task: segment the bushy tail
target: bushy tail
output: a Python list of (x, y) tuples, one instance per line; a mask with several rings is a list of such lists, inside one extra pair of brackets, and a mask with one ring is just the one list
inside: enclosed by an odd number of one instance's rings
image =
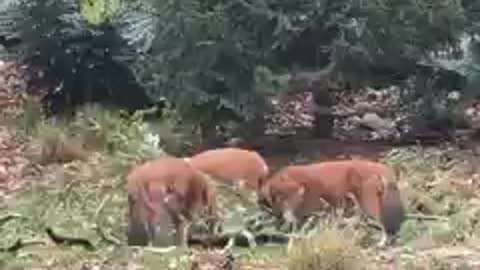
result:
[(148, 226), (142, 218), (138, 210), (138, 207), (135, 207), (135, 202), (131, 195), (128, 195), (128, 201), (129, 209), (128, 218), (127, 241), (128, 246), (145, 246), (148, 244), (149, 240), (148, 230)]
[(385, 195), (383, 198), (383, 207), (382, 211), (381, 220), (387, 234), (392, 235), (396, 234), (400, 229), (402, 224), (406, 218), (406, 213), (401, 197), (400, 190), (395, 182), (389, 182), (387, 185)]

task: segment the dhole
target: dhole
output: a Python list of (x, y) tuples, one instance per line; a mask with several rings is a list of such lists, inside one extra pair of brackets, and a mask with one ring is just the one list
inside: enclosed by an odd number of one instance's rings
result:
[(325, 206), (325, 202), (336, 208), (343, 207), (347, 199), (352, 196), (364, 212), (378, 221), (382, 224), (382, 238), (378, 245), (382, 246), (386, 244), (387, 237), (396, 233), (405, 219), (405, 212), (397, 184), (398, 173), (381, 163), (364, 160), (343, 160), (323, 162), (306, 165), (294, 165), (285, 167), (271, 177), (260, 190), (258, 196), (258, 202), (260, 206), (269, 208), (274, 215), (280, 216), (295, 226), (296, 222), (316, 210), (322, 210)]
[(227, 183), (236, 185), (242, 188), (245, 188), (256, 191), (266, 177), (269, 173), (269, 169), (265, 161), (257, 152), (233, 147), (227, 147), (204, 151), (195, 155), (188, 159), (191, 165), (198, 170), (220, 181)]
[(169, 157), (165, 157), (134, 167), (127, 177), (127, 184), (129, 211), (129, 225), (127, 236), (129, 245), (147, 245), (149, 241), (159, 241), (167, 239), (172, 240), (170, 228), (175, 230), (175, 245), (186, 245), (190, 225), (194, 219), (208, 215), (211, 226), (217, 225), (218, 219), (216, 205), (216, 197), (213, 188), (209, 186), (203, 176), (194, 169), (184, 159)]

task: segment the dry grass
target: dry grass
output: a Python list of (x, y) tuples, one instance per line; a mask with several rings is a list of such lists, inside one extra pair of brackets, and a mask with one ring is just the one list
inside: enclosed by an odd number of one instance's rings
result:
[(85, 161), (88, 159), (89, 153), (85, 148), (82, 138), (70, 135), (68, 130), (66, 127), (58, 125), (58, 126), (44, 122), (38, 124), (35, 136), (35, 140), (33, 143), (39, 146), (39, 150), (33, 160), (42, 165), (53, 163), (65, 163), (77, 160)]
[[(125, 246), (126, 213), (125, 176), (132, 164), (163, 154), (161, 137), (159, 145), (154, 145), (143, 136), (143, 123), (139, 120), (127, 118), (117, 113), (89, 107), (69, 123), (29, 119), (35, 126), (29, 133), (35, 145), (44, 150), (38, 161), (45, 161), (40, 173), (32, 179), (35, 184), (32, 189), (18, 194), (0, 209), (0, 216), (13, 212), (21, 214), (27, 219), (11, 221), (0, 226), (0, 246), (9, 246), (18, 238), (27, 239), (47, 239), (43, 228), (50, 226), (65, 234), (90, 239), (98, 249), (95, 253), (80, 249), (51, 245), (25, 248), (16, 254), (5, 253), (0, 255), (0, 269), (8, 269), (156, 269), (189, 269), (189, 257), (185, 254), (158, 255), (145, 249), (133, 249)], [(470, 153), (451, 146), (424, 149), (416, 147), (405, 149), (396, 149), (387, 154), (385, 162), (402, 169), (400, 187), (409, 215), (417, 215), (404, 222), (396, 246), (382, 251), (377, 249), (364, 239), (380, 237), (378, 231), (361, 227), (341, 228), (335, 223), (321, 223), (318, 232), (309, 238), (293, 240), (289, 255), (285, 254), (285, 247), (258, 247), (252, 250), (240, 249), (233, 250), (238, 260), (252, 266), (264, 264), (278, 265), (279, 269), (347, 269), (414, 269), (478, 269), (480, 261), (480, 219), (480, 184), (475, 159)], [(225, 192), (219, 199), (226, 220), (227, 230), (238, 230), (242, 225), (244, 216), (255, 213), (256, 209)], [(115, 245), (105, 240), (96, 230), (99, 226), (106, 235), (118, 240), (121, 245)], [(180, 137), (168, 135), (173, 141)], [(89, 151), (86, 160), (83, 151)], [(168, 144), (176, 147), (179, 143)]]
[[(424, 150), (420, 159), (418, 149), (402, 150), (386, 159), (389, 164), (400, 164), (403, 169), (400, 187), (410, 214), (427, 215), (438, 219), (429, 220), (414, 218), (408, 220), (402, 227), (397, 246), (383, 250), (376, 249), (364, 238), (379, 237), (378, 231), (372, 229), (354, 228), (341, 228), (335, 223), (321, 223), (319, 231), (310, 238), (293, 241), (288, 257), (284, 252), (285, 247), (258, 247), (252, 250), (233, 250), (240, 262), (250, 265), (278, 265), (279, 269), (332, 269), (364, 269), (366, 261), (369, 269), (476, 269), (480, 260), (479, 252), (475, 248), (480, 242), (480, 230), (477, 221), (480, 216), (480, 206), (475, 182), (461, 177), (469, 174), (462, 174), (462, 159), (446, 162), (444, 156), (449, 154), (452, 149), (436, 149)], [(188, 255), (160, 255), (144, 250), (138, 252), (125, 246), (126, 212), (125, 194), (123, 188), (125, 175), (132, 163), (131, 156), (116, 154), (101, 154), (94, 158), (90, 157), (88, 162), (77, 160), (60, 166), (53, 164), (43, 167), (42, 179), (49, 179), (47, 187), (38, 187), (27, 193), (19, 194), (15, 200), (11, 200), (7, 212), (14, 211), (26, 216), (27, 220), (13, 220), (0, 228), (0, 234), (5, 235), (0, 246), (10, 246), (17, 237), (26, 239), (46, 237), (42, 231), (45, 226), (53, 226), (64, 234), (90, 239), (99, 249), (95, 254), (78, 248), (54, 247), (32, 247), (21, 251), (19, 255), (8, 254), (0, 256), (7, 268), (36, 266), (40, 269), (82, 269), (92, 269), (96, 266), (106, 269), (131, 269), (138, 266), (142, 269), (156, 269), (160, 266), (176, 266), (180, 269), (188, 269)], [(222, 212), (227, 220), (227, 230), (237, 230), (245, 213), (237, 209), (240, 201), (231, 202), (229, 194), (222, 194), (221, 199)], [(109, 244), (96, 232), (96, 227), (102, 227), (106, 234), (120, 241), (120, 246)], [(248, 212), (256, 211), (244, 204)], [(465, 189), (469, 191), (465, 196)]]
[(356, 270), (367, 269), (360, 246), (358, 244), (358, 238), (353, 229), (341, 228), (334, 223), (325, 223), (315, 235), (304, 238), (300, 237), (292, 239), (288, 249), (288, 270)]

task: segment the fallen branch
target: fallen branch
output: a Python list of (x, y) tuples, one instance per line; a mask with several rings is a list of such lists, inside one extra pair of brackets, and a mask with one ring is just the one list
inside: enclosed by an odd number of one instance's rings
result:
[(227, 233), (220, 235), (213, 235), (209, 236), (199, 237), (192, 236), (188, 241), (188, 245), (199, 245), (205, 248), (223, 248), (230, 243), (228, 241), (234, 241), (234, 246), (247, 248), (252, 246), (251, 240), (255, 241), (255, 245), (278, 244), (284, 244), (288, 243), (290, 236), (284, 234), (278, 233), (262, 233), (253, 235), (253, 239), (249, 239), (249, 238), (245, 233), (241, 232), (236, 232), (232, 233)]
[[(270, 213), (266, 211), (261, 211), (261, 212), (247, 218), (245, 222), (245, 225), (246, 229), (254, 233), (258, 232), (269, 226), (275, 225), (280, 221), (277, 218)], [(264, 209), (267, 210), (269, 209)]]
[(172, 252), (176, 250), (178, 248), (175, 246), (171, 246), (163, 248), (153, 247), (144, 247), (142, 248), (143, 250), (158, 254), (164, 254)]
[(407, 214), (407, 218), (409, 219), (426, 220), (435, 221), (439, 221), (448, 222), (449, 220), (449, 218), (444, 216), (426, 215), (422, 214)]
[(0, 252), (8, 253), (12, 253), (17, 251), (27, 246), (38, 245), (45, 245), (47, 244), (43, 241), (35, 240), (28, 241), (24, 241), (20, 239), (18, 239), (14, 244), (8, 247), (2, 248), (0, 248)]
[(15, 219), (24, 218), (22, 215), (15, 213), (11, 214), (8, 214), (0, 217), (0, 226), (4, 226), (2, 225), (4, 224), (11, 220)]
[(55, 244), (60, 245), (78, 245), (82, 246), (86, 249), (91, 251), (95, 250), (95, 248), (92, 243), (88, 240), (86, 239), (61, 236), (53, 232), (52, 228), (48, 227), (46, 229), (47, 236), (48, 235)]

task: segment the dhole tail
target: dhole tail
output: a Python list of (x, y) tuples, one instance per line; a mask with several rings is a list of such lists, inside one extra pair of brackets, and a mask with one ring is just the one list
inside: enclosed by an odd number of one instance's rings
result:
[(383, 206), (381, 218), (381, 221), (388, 236), (395, 235), (400, 229), (402, 224), (406, 218), (406, 214), (399, 189), (396, 183), (389, 181), (386, 185), (385, 194), (383, 197)]
[(138, 206), (136, 208), (134, 207), (135, 203), (131, 195), (128, 195), (128, 200), (129, 210), (128, 217), (127, 240), (127, 244), (130, 246), (145, 246), (149, 243), (148, 226), (147, 221), (143, 220), (139, 213)]

